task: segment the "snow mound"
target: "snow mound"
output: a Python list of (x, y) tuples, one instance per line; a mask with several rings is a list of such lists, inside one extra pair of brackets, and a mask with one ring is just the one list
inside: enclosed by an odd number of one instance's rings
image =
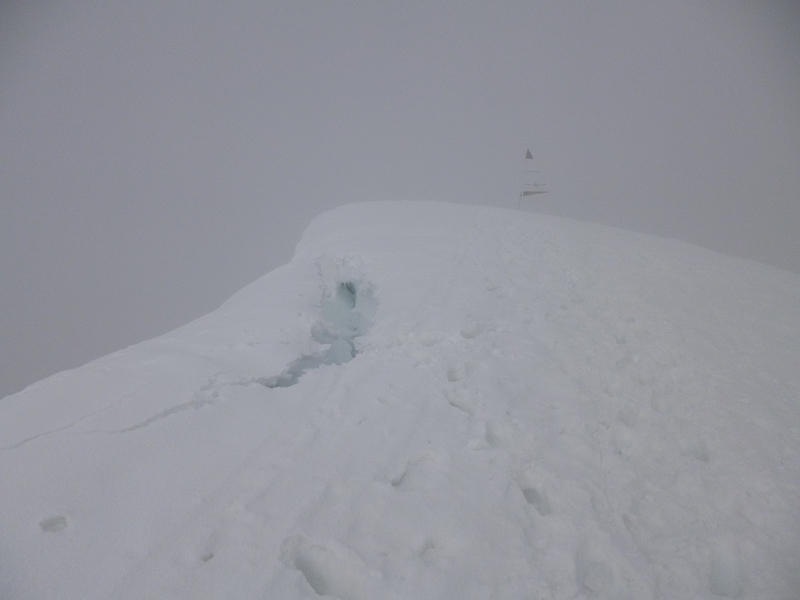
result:
[(217, 311), (178, 330), (52, 377), (0, 402), (0, 598), (186, 598), (392, 600), (412, 598), (781, 599), (798, 597), (800, 546), (800, 279), (796, 275), (668, 240), (560, 219), (503, 210), (432, 203), (368, 203), (345, 206), (319, 216), (305, 231), (292, 261), (237, 293)]

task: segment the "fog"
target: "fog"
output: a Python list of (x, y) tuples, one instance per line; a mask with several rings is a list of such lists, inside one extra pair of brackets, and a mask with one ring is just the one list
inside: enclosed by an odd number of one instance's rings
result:
[(527, 148), (551, 193), (523, 199), (523, 210), (559, 215), (673, 238), (800, 273), (800, 7), (794, 2), (545, 3), (509, 2), (493, 7), (484, 3), (266, 2), (77, 1), (71, 2), (3, 2), (0, 10), (0, 397), (45, 376), (172, 329), (213, 309), (242, 286), (287, 261), (306, 224), (319, 212), (345, 203), (372, 200), (435, 200), (517, 208)]

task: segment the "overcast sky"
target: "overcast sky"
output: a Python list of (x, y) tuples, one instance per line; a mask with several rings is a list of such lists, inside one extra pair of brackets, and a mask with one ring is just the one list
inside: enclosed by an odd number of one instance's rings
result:
[(266, 2), (76, 0), (62, 2), (9, 0), (0, 9), (0, 396), (52, 373), (165, 332), (211, 310), (244, 285), (288, 260), (305, 225), (322, 210), (353, 201), (411, 199), (517, 207), (526, 148), (531, 149), (551, 193), (526, 199), (525, 208), (684, 240), (800, 273), (800, 3), (740, 0), (719, 2)]

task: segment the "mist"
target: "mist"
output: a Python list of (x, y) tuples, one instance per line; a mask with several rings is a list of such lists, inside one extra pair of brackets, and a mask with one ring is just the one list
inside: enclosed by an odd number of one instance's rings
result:
[(345, 203), (378, 200), (433, 200), (517, 208), (526, 150), (530, 149), (550, 193), (523, 199), (522, 210), (569, 217), (686, 241), (800, 274), (800, 7), (795, 2), (545, 3), (437, 3), (179, 2), (4, 2), (0, 15), (0, 397), (42, 378), (175, 328), (210, 311), (247, 283), (288, 261), (306, 224), (318, 213)]

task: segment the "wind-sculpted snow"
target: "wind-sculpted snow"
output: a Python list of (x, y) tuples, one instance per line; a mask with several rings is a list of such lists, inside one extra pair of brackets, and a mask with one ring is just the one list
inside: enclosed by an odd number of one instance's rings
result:
[(303, 374), (322, 365), (341, 365), (351, 360), (358, 352), (356, 345), (360, 336), (369, 328), (376, 308), (373, 291), (368, 283), (360, 281), (342, 281), (336, 283), (333, 290), (326, 294), (321, 303), (321, 321), (313, 327), (311, 332), (312, 338), (325, 348), (315, 353), (303, 356), (294, 361), (284, 372), (277, 376), (260, 380), (269, 388), (294, 386)]
[(169, 334), (50, 378), (0, 402), (0, 598), (371, 599), (759, 599), (795, 599), (800, 586), (800, 313), (800, 281), (795, 275), (668, 240), (518, 212), (430, 203), (372, 203), (347, 206), (322, 215), (308, 227), (291, 262), (240, 291), (217, 311)]

